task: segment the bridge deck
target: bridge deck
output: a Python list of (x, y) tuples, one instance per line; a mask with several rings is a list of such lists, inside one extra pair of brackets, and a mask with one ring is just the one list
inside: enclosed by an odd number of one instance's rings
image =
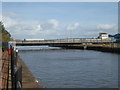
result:
[(34, 41), (36, 40), (33, 40), (29, 41), (31, 40), (27, 41), (27, 40), (16, 41), (16, 45), (20, 46), (24, 46), (27, 45), (25, 46), (30, 45), (35, 45), (33, 46), (40, 45), (47, 45), (60, 44), (65, 44), (63, 45), (67, 44), (71, 45), (72, 44), (93, 44), (106, 43), (113, 43), (112, 39), (111, 38), (105, 39), (98, 39), (92, 38), (90, 39), (63, 39), (49, 40), (38, 40)]

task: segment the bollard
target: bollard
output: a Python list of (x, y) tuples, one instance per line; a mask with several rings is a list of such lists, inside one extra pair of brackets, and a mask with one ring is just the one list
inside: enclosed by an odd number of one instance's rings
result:
[(8, 55), (11, 55), (11, 51), (10, 42), (8, 42)]

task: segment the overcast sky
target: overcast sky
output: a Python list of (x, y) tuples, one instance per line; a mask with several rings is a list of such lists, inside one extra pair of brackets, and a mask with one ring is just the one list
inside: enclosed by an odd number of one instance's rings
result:
[(92, 37), (97, 37), (100, 32), (104, 32), (112, 34), (114, 34), (118, 32), (118, 3), (116, 2), (55, 2), (57, 3), (53, 2), (3, 2), (2, 7), (2, 11), (3, 21), (7, 30), (11, 33), (14, 39), (34, 38), (56, 39), (59, 38), (85, 38), (89, 37), (94, 38)]

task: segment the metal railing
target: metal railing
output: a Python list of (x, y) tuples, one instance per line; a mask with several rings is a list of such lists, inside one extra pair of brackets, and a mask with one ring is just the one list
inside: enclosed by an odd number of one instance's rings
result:
[(22, 66), (18, 67), (17, 65), (18, 57), (18, 51), (17, 53), (15, 49), (14, 51), (14, 47), (11, 46), (11, 80), (12, 86), (12, 90), (21, 90), (22, 88)]
[(45, 44), (54, 43), (112, 43), (113, 42), (111, 38), (104, 39), (94, 38), (75, 38), (77, 39), (73, 38), (75, 39), (63, 39), (49, 40), (43, 40), (39, 41), (41, 40), (36, 41), (38, 40), (29, 41), (25, 40), (27, 41), (17, 41), (16, 44), (33, 44), (31, 43), (36, 44), (40, 44), (47, 43)]

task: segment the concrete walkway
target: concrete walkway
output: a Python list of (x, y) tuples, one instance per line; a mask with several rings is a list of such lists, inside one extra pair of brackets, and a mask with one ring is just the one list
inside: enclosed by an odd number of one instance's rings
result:
[(9, 71), (8, 67), (9, 69), (8, 65), (9, 67), (9, 62), (8, 55), (7, 51), (2, 52), (1, 48), (0, 51), (0, 73), (1, 71), (0, 76), (0, 84), (1, 86), (0, 87), (6, 89), (8, 84), (7, 80), (8, 82), (9, 80), (9, 76), (8, 78), (9, 74)]

